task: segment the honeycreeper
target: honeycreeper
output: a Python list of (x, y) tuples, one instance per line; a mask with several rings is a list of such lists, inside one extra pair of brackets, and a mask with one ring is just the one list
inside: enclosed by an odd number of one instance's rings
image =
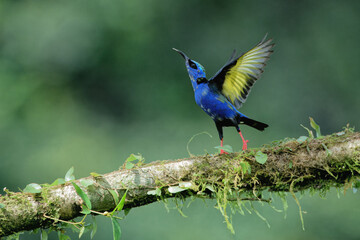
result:
[[(203, 66), (197, 62), (191, 59), (183, 52), (178, 49), (172, 48), (177, 52), (185, 59), (185, 63), (192, 85), (194, 91), (196, 104), (212, 118), (215, 123), (221, 143), (223, 147), (223, 127), (234, 126), (241, 137), (243, 144), (242, 150), (246, 150), (248, 141), (244, 139), (238, 124), (244, 124), (262, 131), (269, 125), (252, 119), (243, 114), (238, 110), (246, 100), (251, 88), (256, 81), (262, 75), (266, 63), (273, 51), (274, 44), (271, 39), (266, 40), (267, 34), (261, 42), (247, 52), (236, 57), (236, 49), (226, 64), (210, 79), (206, 78), (205, 70)], [(226, 153), (222, 148), (220, 154)]]

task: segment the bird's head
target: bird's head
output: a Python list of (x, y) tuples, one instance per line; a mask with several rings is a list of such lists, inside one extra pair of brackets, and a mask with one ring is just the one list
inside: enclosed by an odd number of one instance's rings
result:
[(185, 60), (185, 64), (194, 89), (194, 91), (197, 85), (202, 83), (207, 82), (205, 71), (204, 67), (196, 61), (192, 60), (186, 56), (186, 54), (181, 51), (177, 49), (173, 48), (173, 50), (174, 50), (180, 54)]

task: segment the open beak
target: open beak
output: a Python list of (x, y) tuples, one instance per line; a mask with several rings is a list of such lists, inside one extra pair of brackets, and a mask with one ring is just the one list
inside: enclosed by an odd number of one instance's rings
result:
[(189, 58), (187, 57), (186, 54), (179, 50), (175, 48), (172, 48), (172, 49), (180, 54), (185, 60)]

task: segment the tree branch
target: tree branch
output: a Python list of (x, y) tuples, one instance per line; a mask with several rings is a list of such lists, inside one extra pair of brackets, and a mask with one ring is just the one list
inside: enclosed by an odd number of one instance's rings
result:
[[(132, 170), (122, 169), (104, 175), (87, 177), (86, 180), (92, 180), (94, 183), (87, 187), (81, 185), (80, 179), (75, 181), (89, 197), (92, 205), (92, 210), (99, 212), (110, 211), (116, 206), (111, 190), (115, 190), (121, 197), (128, 189), (124, 208), (132, 208), (158, 201), (160, 197), (156, 195), (151, 195), (147, 192), (158, 189), (157, 194), (161, 193), (161, 198), (173, 197), (180, 194), (184, 197), (192, 195), (211, 198), (217, 198), (216, 194), (228, 188), (236, 192), (235, 199), (244, 196), (241, 200), (259, 200), (259, 194), (262, 190), (277, 191), (295, 191), (307, 189), (328, 189), (333, 186), (347, 186), (360, 175), (360, 133), (353, 133), (349, 131), (339, 133), (317, 139), (308, 139), (303, 142), (294, 140), (282, 141), (264, 146), (258, 149), (251, 149), (245, 152), (223, 155), (194, 156), (189, 158), (172, 161), (159, 161), (140, 166), (135, 166)], [(9, 235), (20, 231), (35, 229), (41, 227), (48, 227), (56, 222), (52, 219), (70, 220), (80, 215), (82, 200), (78, 195), (71, 183), (67, 183), (51, 187), (43, 187), (41, 193), (16, 193), (7, 191), (6, 195), (0, 197), (0, 237)], [(177, 186), (183, 182), (187, 182), (189, 189), (180, 193), (174, 194), (169, 192), (169, 186)], [(255, 155), (259, 150), (268, 156), (265, 164), (257, 163)], [(228, 201), (235, 197), (230, 195)]]

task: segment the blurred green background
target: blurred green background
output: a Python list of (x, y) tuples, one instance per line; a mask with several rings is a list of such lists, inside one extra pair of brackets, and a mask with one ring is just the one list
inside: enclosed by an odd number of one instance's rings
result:
[[(321, 127), (323, 134), (339, 131), (348, 123), (352, 126), (359, 127), (360, 83), (359, 79), (360, 1), (171, 1), (161, 0), (143, 1), (137, 0), (127, 1), (113, 0), (91, 1), (0, 1), (0, 187), (16, 191), (31, 182), (46, 183), (63, 176), (70, 167), (74, 165), (76, 177), (86, 177), (92, 172), (106, 173), (117, 169), (130, 153), (142, 153), (147, 162), (188, 157), (186, 144), (193, 135), (205, 131), (214, 136), (200, 135), (189, 146), (192, 154), (216, 153), (214, 147), (220, 144), (213, 121), (194, 103), (193, 91), (182, 58), (170, 48), (175, 47), (185, 51), (190, 57), (204, 65), (210, 78), (226, 61), (235, 47), (239, 51), (247, 51), (260, 41), (267, 31), (277, 45), (262, 77), (254, 87), (241, 112), (271, 126), (262, 133), (248, 127), (241, 128), (245, 136), (250, 140), (249, 147), (256, 147), (274, 140), (307, 134), (300, 124), (308, 125), (308, 117), (312, 116)], [(256, 214), (236, 215), (233, 219), (236, 235), (231, 235), (213, 201), (208, 201), (206, 207), (200, 199), (182, 211), (189, 217), (183, 218), (175, 209), (167, 213), (162, 203), (156, 203), (133, 210), (121, 223), (124, 239), (360, 239), (360, 228), (359, 194), (350, 192), (338, 199), (335, 189), (323, 199), (316, 195), (301, 198), (306, 230), (302, 231), (297, 207), (292, 198), (288, 196), (289, 208), (286, 218), (269, 207), (255, 204), (256, 208), (271, 224), (270, 230)], [(100, 227), (94, 239), (112, 239), (111, 221), (98, 217)], [(230, 144), (237, 150), (241, 150), (241, 140), (234, 129), (225, 129), (225, 144)], [(39, 239), (39, 235), (24, 234), (20, 239)], [(274, 206), (283, 207), (279, 199)], [(50, 239), (56, 239), (56, 235), (50, 235)], [(82, 238), (89, 239), (89, 234)]]

